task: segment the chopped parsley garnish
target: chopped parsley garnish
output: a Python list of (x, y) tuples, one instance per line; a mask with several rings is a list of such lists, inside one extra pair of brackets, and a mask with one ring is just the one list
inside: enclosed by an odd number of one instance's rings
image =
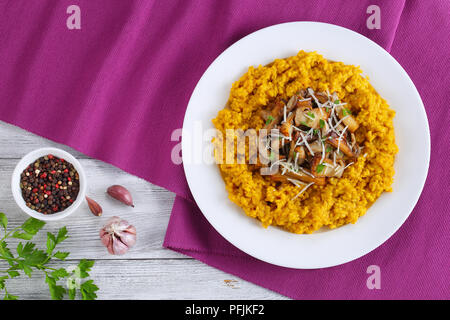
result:
[(308, 112), (307, 115), (314, 119), (315, 118), (315, 114), (311, 112)]
[(334, 104), (340, 104), (340, 100), (336, 100), (335, 99)]
[(270, 124), (274, 119), (271, 115), (269, 115), (266, 122), (266, 125)]
[(305, 126), (309, 127), (309, 126), (306, 122), (302, 121), (300, 123)]
[(346, 116), (352, 114), (350, 110), (345, 108), (343, 110), (343, 116)]
[(273, 161), (275, 157), (275, 153), (273, 152), (272, 151), (269, 157), (270, 160)]
[(332, 150), (331, 146), (327, 146), (326, 151), (327, 152), (331, 152)]
[(313, 129), (313, 134), (314, 134), (318, 135), (319, 131), (318, 129)]
[(317, 174), (318, 173), (321, 173), (323, 170), (325, 166), (324, 164), (319, 164), (316, 169)]
[(319, 122), (320, 128), (323, 128), (325, 125), (325, 121), (322, 119), (321, 118)]

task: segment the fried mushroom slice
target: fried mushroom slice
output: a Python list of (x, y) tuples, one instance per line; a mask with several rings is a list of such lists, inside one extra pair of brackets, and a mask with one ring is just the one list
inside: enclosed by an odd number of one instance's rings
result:
[(274, 105), (270, 112), (270, 115), (267, 116), (266, 124), (264, 128), (268, 131), (272, 129), (281, 122), (283, 115), (284, 108), (284, 104), (282, 100), (278, 98), (274, 101)]
[(339, 119), (341, 119), (345, 126), (348, 126), (348, 130), (352, 133), (356, 131), (359, 127), (359, 125), (355, 118), (351, 114), (349, 110), (343, 106), (337, 106), (336, 109)]
[(321, 109), (317, 108), (309, 109), (305, 109), (297, 108), (295, 118), (295, 122), (296, 126), (303, 125), (315, 129), (320, 129), (320, 120), (326, 122), (330, 115), (330, 112), (328, 112), (323, 108)]
[(320, 163), (321, 159), (321, 157), (317, 156), (315, 156), (312, 161), (311, 166), (311, 173), (316, 177), (341, 177), (343, 172), (342, 167), (342, 166), (338, 164), (337, 163), (335, 167), (333, 163), (330, 159), (324, 159), (323, 163)]
[(294, 119), (295, 114), (293, 112), (286, 120), (286, 122), (283, 122), (280, 127), (280, 131), (283, 135), (287, 137), (291, 137), (292, 130), (293, 130), (292, 126)]
[(338, 149), (347, 156), (351, 158), (355, 158), (355, 155), (348, 144), (347, 140), (343, 137), (339, 142), (339, 138), (336, 133), (332, 132), (329, 137), (328, 136), (327, 143), (328, 143), (337, 149)]
[(295, 147), (295, 142), (294, 140), (291, 144), (289, 156), (289, 158), (293, 160), (292, 161), (298, 165), (302, 165), (306, 158), (306, 154), (305, 150), (303, 146), (299, 146)]

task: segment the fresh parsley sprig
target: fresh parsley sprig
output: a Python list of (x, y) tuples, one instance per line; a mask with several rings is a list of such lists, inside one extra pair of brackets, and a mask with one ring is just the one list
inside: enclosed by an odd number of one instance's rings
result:
[[(60, 228), (57, 234), (47, 233), (46, 251), (37, 249), (35, 243), (29, 241), (43, 228), (45, 222), (33, 218), (29, 218), (20, 226), (13, 229), (8, 232), (7, 228), (8, 224), (8, 219), (4, 213), (0, 213), (0, 229), (3, 229), (3, 237), (0, 236), (0, 259), (4, 260), (11, 266), (6, 270), (0, 270), (0, 291), (4, 292), (3, 300), (15, 300), (19, 297), (10, 294), (6, 288), (6, 280), (20, 276), (20, 271), (31, 278), (33, 271), (40, 271), (44, 273), (46, 282), (49, 288), (51, 299), (60, 300), (67, 294), (70, 300), (76, 298), (78, 290), (83, 300), (93, 300), (97, 297), (96, 292), (98, 288), (92, 280), (82, 282), (82, 279), (89, 277), (89, 273), (95, 261), (81, 260), (78, 265), (70, 268), (61, 268), (57, 269), (47, 266), (53, 259), (60, 260), (64, 260), (68, 257), (69, 252), (55, 251), (57, 245), (67, 239), (67, 231), (66, 227)], [(19, 242), (16, 248), (16, 254), (13, 253), (8, 246), (7, 239), (12, 238), (26, 240), (26, 242)], [(57, 282), (65, 281), (67, 289)]]

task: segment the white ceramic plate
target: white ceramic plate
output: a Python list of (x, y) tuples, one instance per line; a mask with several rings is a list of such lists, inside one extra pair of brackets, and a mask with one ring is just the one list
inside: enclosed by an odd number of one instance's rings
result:
[[(198, 83), (190, 99), (184, 120), (182, 144), (185, 173), (192, 193), (199, 207), (212, 226), (226, 239), (235, 246), (250, 255), (266, 262), (280, 266), (303, 269), (323, 268), (342, 264), (358, 258), (377, 248), (396, 232), (406, 219), (416, 204), (427, 176), (430, 153), (430, 138), (427, 118), (422, 101), (412, 81), (397, 61), (385, 50), (369, 39), (348, 29), (328, 24), (312, 22), (293, 22), (272, 26), (255, 32), (238, 41), (226, 50), (211, 64)], [(310, 235), (299, 235), (290, 233), (275, 227), (263, 228), (257, 220), (247, 217), (243, 211), (229, 200), (217, 166), (213, 164), (199, 164), (194, 161), (200, 150), (194, 148), (191, 139), (199, 122), (204, 130), (213, 128), (211, 121), (225, 105), (233, 82), (246, 72), (249, 66), (265, 65), (275, 59), (296, 55), (299, 50), (316, 51), (328, 59), (361, 66), (364, 73), (369, 76), (371, 84), (396, 112), (394, 121), (396, 140), (399, 150), (395, 163), (396, 174), (392, 193), (384, 193), (358, 222), (332, 230), (322, 230)], [(188, 159), (186, 155), (192, 155), (194, 159)]]

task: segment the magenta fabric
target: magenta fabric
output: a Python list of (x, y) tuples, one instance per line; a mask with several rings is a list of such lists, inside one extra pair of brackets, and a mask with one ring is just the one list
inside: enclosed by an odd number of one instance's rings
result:
[[(433, 1), (349, 0), (283, 1), (279, 0), (177, 1), (75, 1), (81, 11), (81, 30), (68, 30), (66, 26), (67, 8), (73, 1), (0, 1), (0, 119), (55, 141), (66, 144), (92, 157), (108, 162), (177, 194), (166, 236), (164, 246), (190, 256), (236, 276), (295, 299), (450, 299), (449, 249), (450, 237), (449, 165), (450, 110), (447, 105), (450, 100), (450, 1)], [(414, 211), (399, 231), (380, 247), (361, 258), (340, 266), (318, 270), (297, 270), (270, 265), (248, 256), (224, 240), (208, 223), (193, 201), (181, 165), (174, 165), (170, 159), (171, 149), (179, 142), (170, 140), (173, 129), (181, 128), (188, 100), (197, 82), (210, 63), (227, 47), (249, 33), (273, 24), (302, 20), (327, 22), (349, 28), (370, 38), (390, 52), (408, 72), (422, 96), (429, 119), (432, 143), (432, 150), (429, 174), (423, 193)], [(381, 290), (369, 290), (366, 285), (367, 269), (371, 264), (381, 267)], [(381, 30), (366, 28), (367, 7), (377, 4), (381, 10)]]

